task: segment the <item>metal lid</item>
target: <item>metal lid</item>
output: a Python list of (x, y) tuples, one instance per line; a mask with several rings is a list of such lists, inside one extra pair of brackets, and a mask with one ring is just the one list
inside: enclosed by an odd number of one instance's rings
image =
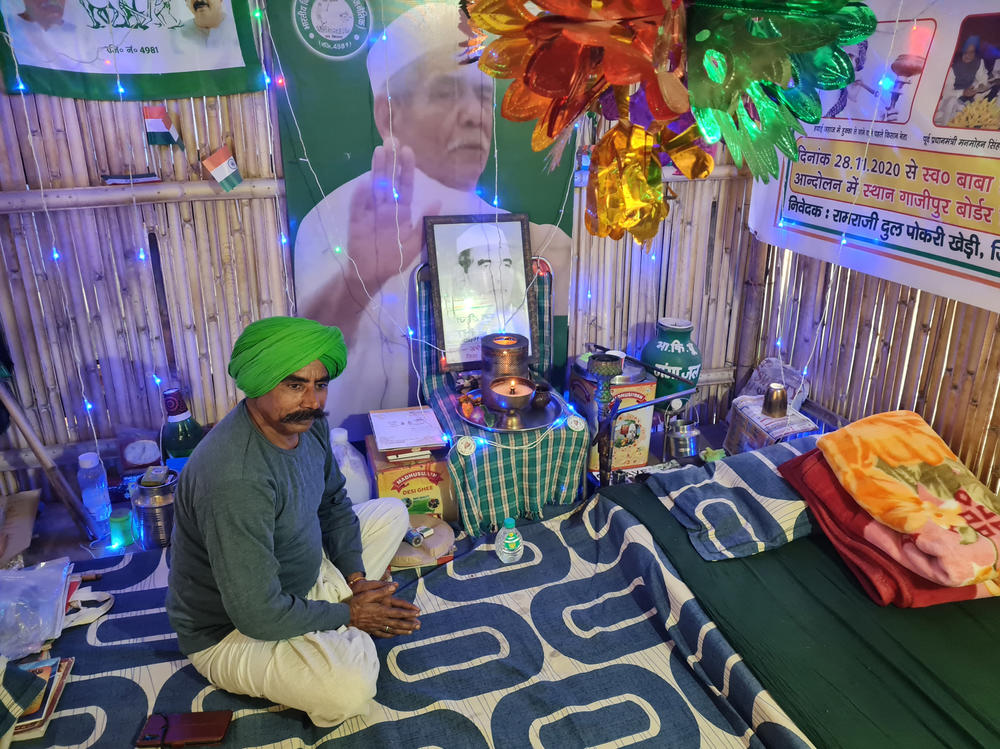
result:
[[(629, 384), (633, 384), (641, 382), (647, 378), (646, 370), (642, 366), (623, 360), (623, 373), (611, 379), (612, 385)], [(592, 382), (596, 382), (596, 378), (591, 375), (587, 370), (588, 362), (592, 354), (588, 352), (577, 357), (574, 363), (574, 367), (577, 373)]]
[(693, 330), (693, 323), (689, 320), (678, 318), (666, 317), (658, 318), (656, 325), (658, 330), (662, 330), (678, 332), (687, 332)]
[(132, 489), (132, 497), (134, 505), (145, 506), (159, 506), (173, 502), (173, 497), (179, 474), (173, 470), (169, 470), (167, 479), (162, 484), (155, 486), (144, 486), (140, 483), (136, 483)]

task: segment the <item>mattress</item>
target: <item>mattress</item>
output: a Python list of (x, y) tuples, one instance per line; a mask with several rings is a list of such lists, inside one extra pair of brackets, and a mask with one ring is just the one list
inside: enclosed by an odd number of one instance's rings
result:
[(917, 609), (882, 608), (868, 598), (825, 537), (817, 533), (751, 557), (709, 562), (699, 557), (681, 526), (647, 487), (634, 483), (601, 489), (601, 494), (630, 512), (649, 530), (710, 617), (775, 700), (818, 747), (866, 747), (1000, 747), (1000, 701), (997, 697), (1000, 669), (1000, 599), (984, 599)]

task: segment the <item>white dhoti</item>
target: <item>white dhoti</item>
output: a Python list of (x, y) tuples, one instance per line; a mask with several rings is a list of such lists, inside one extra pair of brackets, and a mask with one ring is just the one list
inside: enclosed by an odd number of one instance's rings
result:
[[(365, 714), (375, 694), (379, 663), (372, 636), (354, 627), (344, 626), (337, 630), (316, 631), (281, 641), (264, 641), (251, 638), (235, 630), (217, 644), (191, 655), (190, 659), (196, 669), (218, 688), (234, 693), (259, 697), (305, 711), (316, 726), (333, 726), (353, 716)], [(373, 578), (381, 576), (395, 554), (409, 525), (408, 513), (402, 502), (394, 498), (379, 498), (353, 506), (360, 522), (363, 561), (366, 572)], [(351, 598), (351, 591), (343, 575), (324, 555), (316, 582), (305, 597), (335, 603)]]

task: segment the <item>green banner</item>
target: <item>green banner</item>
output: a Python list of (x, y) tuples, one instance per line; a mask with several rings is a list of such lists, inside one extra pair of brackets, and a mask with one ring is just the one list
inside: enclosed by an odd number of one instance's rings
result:
[(101, 100), (141, 100), (222, 95), (258, 90), (264, 87), (265, 78), (254, 43), (251, 14), (247, 0), (0, 0), (0, 64), (7, 93), (30, 92), (64, 97)]
[[(294, 237), (295, 282), (299, 314), (342, 327), (349, 347), (347, 370), (331, 384), (327, 407), (332, 425), (347, 425), (353, 439), (367, 431), (367, 411), (415, 403), (417, 346), (429, 345), (409, 337), (415, 329), (414, 270), (427, 259), (422, 217), (522, 213), (529, 215), (529, 252), (546, 258), (554, 270), (557, 364), (565, 364), (572, 196), (573, 143), (555, 172), (548, 172), (545, 155), (531, 152), (532, 123), (510, 123), (498, 111), (507, 85), (484, 76), (475, 64), (459, 64), (464, 40), (458, 3), (425, 3), (367, 0), (294, 0), (287, 11), (274, 4), (267, 11), (287, 96), (278, 100), (289, 220)], [(468, 257), (438, 253), (438, 267), (468, 268)]]

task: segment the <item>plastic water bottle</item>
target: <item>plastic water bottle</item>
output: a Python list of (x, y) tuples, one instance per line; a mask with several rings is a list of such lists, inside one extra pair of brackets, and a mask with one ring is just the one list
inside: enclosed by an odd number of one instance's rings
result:
[(372, 499), (371, 487), (366, 459), (357, 448), (349, 443), (347, 430), (343, 428), (331, 428), (330, 433), (331, 448), (338, 465), (346, 480), (346, 488), (348, 496), (354, 504)]
[(77, 476), (84, 506), (95, 522), (101, 538), (110, 534), (110, 523), (111, 505), (106, 472), (97, 452), (86, 452), (81, 454), (78, 459), (79, 468)]
[(515, 527), (515, 520), (512, 518), (506, 518), (504, 522), (504, 528), (499, 531), (495, 542), (496, 553), (501, 562), (507, 564), (516, 562), (520, 560), (523, 554), (523, 541), (521, 535)]

